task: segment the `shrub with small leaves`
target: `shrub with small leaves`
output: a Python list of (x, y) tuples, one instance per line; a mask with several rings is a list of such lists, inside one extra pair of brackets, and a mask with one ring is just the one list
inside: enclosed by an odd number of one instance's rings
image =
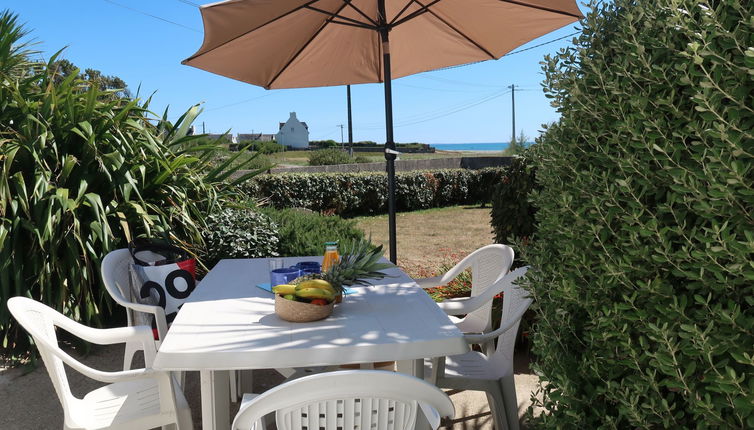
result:
[(329, 165), (348, 164), (355, 163), (354, 159), (346, 152), (340, 149), (334, 148), (330, 148), (326, 149), (322, 149), (311, 152), (308, 159), (311, 166)]
[(345, 220), (337, 216), (328, 216), (301, 209), (286, 209), (280, 210), (269, 208), (264, 208), (263, 213), (269, 216), (278, 226), (278, 232), (280, 239), (278, 251), (281, 256), (300, 256), (321, 255), (324, 251), (324, 242), (337, 241), (343, 243), (363, 239), (364, 235), (362, 231), (357, 228), (355, 221)]
[(754, 2), (698, 0), (594, 0), (589, 5), (593, 10), (581, 24), (583, 31), (572, 47), (545, 61), (546, 92), (562, 116), (539, 140), (535, 165), (541, 190), (532, 194), (537, 211), (537, 233), (525, 257), (534, 268), (526, 278), (539, 312), (534, 337), (537, 370), (543, 381), (543, 414), (536, 420), (540, 428), (666, 428), (733, 429), (754, 428), (754, 92)]
[(279, 247), (278, 225), (267, 216), (251, 208), (225, 208), (207, 217), (207, 227), (204, 231), (203, 235), (206, 246), (206, 253), (203, 259), (206, 265), (211, 268), (221, 259), (230, 258), (255, 258), (277, 256)]

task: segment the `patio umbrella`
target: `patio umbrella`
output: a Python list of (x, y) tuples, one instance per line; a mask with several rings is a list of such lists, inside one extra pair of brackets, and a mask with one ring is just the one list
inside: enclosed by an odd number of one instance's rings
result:
[(499, 58), (515, 48), (535, 38), (576, 21), (582, 17), (575, 0), (229, 0), (200, 7), (205, 31), (203, 44), (194, 55), (182, 63), (268, 89), (312, 87), (384, 82), (386, 125), (385, 157), (387, 162), (390, 260), (396, 263), (395, 178), (391, 79), (445, 67)]

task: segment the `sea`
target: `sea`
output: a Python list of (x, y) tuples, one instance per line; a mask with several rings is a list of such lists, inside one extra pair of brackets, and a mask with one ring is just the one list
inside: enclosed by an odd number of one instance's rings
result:
[(460, 151), (480, 151), (501, 152), (510, 144), (506, 142), (491, 142), (489, 143), (433, 143), (429, 144), (437, 150)]

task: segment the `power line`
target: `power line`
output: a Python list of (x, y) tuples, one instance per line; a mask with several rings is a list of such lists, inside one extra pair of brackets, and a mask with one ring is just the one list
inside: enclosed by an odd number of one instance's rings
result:
[(508, 53), (503, 56), (504, 57), (520, 53), (527, 51), (558, 41), (562, 40), (575, 35), (580, 34), (580, 32), (575, 32), (570, 34), (538, 44), (531, 47), (525, 48), (520, 50), (514, 51)]
[[(396, 123), (395, 127), (402, 127), (425, 122), (445, 117), (452, 114), (474, 107), (510, 93), (509, 89), (503, 90), (489, 94), (481, 98), (459, 104), (454, 106), (438, 109), (433, 111), (425, 112), (405, 117)], [(375, 124), (367, 124), (358, 128), (363, 129), (378, 129), (383, 127)]]
[(274, 93), (270, 93), (240, 101), (227, 104), (209, 109), (205, 109), (205, 111), (212, 111), (234, 106), (246, 103), (255, 100), (271, 96)]
[[(580, 34), (580, 32), (576, 32), (554, 39), (526, 48), (504, 54), (501, 58), (517, 54), (531, 50), (552, 43), (562, 40), (575, 35)], [(435, 69), (428, 72), (431, 72), (449, 70), (468, 66), (484, 62), (489, 60), (482, 60), (474, 62), (453, 66), (451, 66)]]
[(112, 0), (102, 0), (106, 2), (122, 8), (127, 9), (140, 14), (183, 28), (194, 32), (201, 33), (201, 31), (199, 30), (161, 17), (141, 10), (130, 7), (130, 6), (119, 3)]
[(452, 111), (426, 119), (403, 123), (396, 125), (396, 127), (403, 127), (417, 124), (434, 120), (442, 118), (456, 113), (465, 110), (472, 108), (503, 96), (511, 91), (504, 91), (504, 92), (493, 95), (485, 99), (479, 101), (475, 103)]
[(198, 4), (190, 1), (188, 0), (176, 0), (178, 1), (187, 5), (189, 5), (198, 8), (202, 6)]

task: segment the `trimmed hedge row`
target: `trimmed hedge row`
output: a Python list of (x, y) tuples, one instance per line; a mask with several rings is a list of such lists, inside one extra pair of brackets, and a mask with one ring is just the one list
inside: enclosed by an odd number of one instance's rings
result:
[[(269, 199), (271, 205), (277, 208), (300, 207), (323, 213), (352, 216), (378, 214), (387, 212), (387, 174), (380, 172), (363, 172), (361, 173), (294, 173), (271, 175), (261, 175), (246, 183), (247, 191), (252, 195)], [(409, 211), (462, 204), (485, 203), (489, 201), (493, 188), (502, 178), (505, 169), (495, 168), (476, 170), (456, 169), (404, 172), (396, 173), (396, 205), (398, 211)]]

